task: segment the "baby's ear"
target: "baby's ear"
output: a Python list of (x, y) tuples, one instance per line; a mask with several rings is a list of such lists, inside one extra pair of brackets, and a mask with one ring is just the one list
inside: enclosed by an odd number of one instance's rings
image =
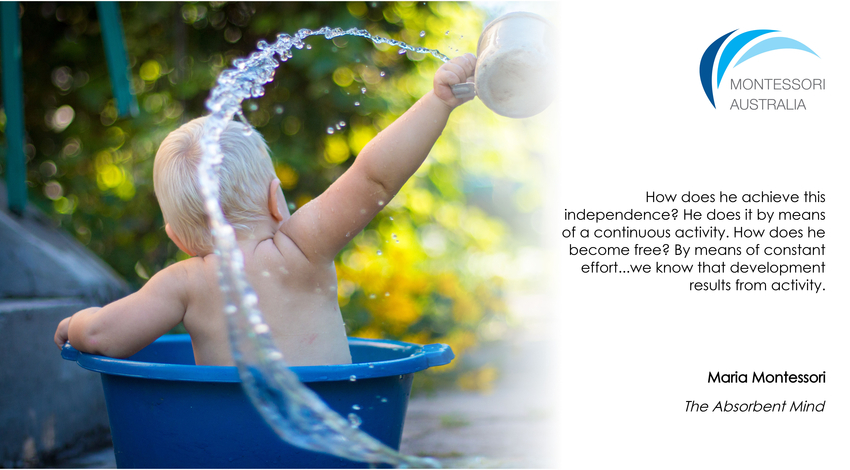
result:
[(280, 186), (280, 182), (279, 179), (275, 179), (269, 184), (268, 205), (268, 209), (270, 214), (276, 221), (281, 222), (284, 220), (284, 215), (281, 209), (281, 204), (285, 204)]
[(166, 224), (165, 228), (167, 235), (176, 246), (181, 250), (186, 253), (190, 256), (196, 256), (196, 254), (185, 247), (181, 241), (173, 231), (170, 227), (170, 225)]

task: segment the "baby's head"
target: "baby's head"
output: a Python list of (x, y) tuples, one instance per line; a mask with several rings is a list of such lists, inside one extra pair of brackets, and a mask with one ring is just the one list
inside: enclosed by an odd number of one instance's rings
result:
[[(204, 206), (197, 170), (202, 158), (201, 139), (203, 135), (207, 116), (190, 121), (168, 135), (156, 153), (153, 173), (154, 189), (166, 223), (188, 251), (197, 254), (204, 254), (213, 252), (213, 240)], [(267, 145), (256, 130), (245, 136), (243, 124), (230, 122), (220, 137), (220, 143), (223, 159), (220, 169), (220, 202), (224, 215), (237, 232), (249, 231), (253, 223), (269, 218), (269, 185), (276, 178)]]

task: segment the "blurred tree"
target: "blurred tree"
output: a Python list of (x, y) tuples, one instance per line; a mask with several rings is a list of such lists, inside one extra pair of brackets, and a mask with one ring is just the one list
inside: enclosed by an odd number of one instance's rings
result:
[[(152, 159), (163, 137), (181, 124), (205, 113), (204, 102), (217, 77), (235, 59), (250, 54), (260, 38), (272, 42), (278, 33), (325, 26), (365, 28), (372, 33), (439, 50), (450, 56), (473, 50), (485, 22), (485, 13), (474, 5), (436, 2), (366, 3), (292, 3), (162, 2), (120, 3), (134, 89), (142, 112), (133, 119), (119, 118), (112, 98), (96, 10), (93, 3), (22, 3), (28, 178), (32, 200), (137, 287), (161, 268), (184, 257), (167, 239), (152, 185)], [(508, 325), (501, 283), (516, 257), (517, 230), (528, 232), (523, 216), (538, 208), (540, 199), (533, 186), (540, 172), (536, 157), (546, 145), (533, 123), (504, 120), (477, 103), (459, 108), (426, 164), (379, 216), (338, 256), (339, 296), (350, 334), (425, 342), (449, 342), (458, 354), (485, 336), (496, 337)], [(279, 68), (263, 99), (244, 103), (244, 114), (268, 141), (286, 195), (294, 210), (319, 194), (350, 165), (360, 148), (429, 89), (440, 61), (350, 36), (329, 41), (317, 36)], [(0, 113), (0, 131), (6, 121)]]

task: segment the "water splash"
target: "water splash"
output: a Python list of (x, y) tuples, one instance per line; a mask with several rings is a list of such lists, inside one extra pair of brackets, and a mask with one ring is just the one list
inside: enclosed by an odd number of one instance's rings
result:
[(227, 222), (220, 207), (218, 171), (223, 159), (219, 139), (228, 122), (235, 116), (246, 124), (246, 132), (250, 134), (251, 129), (242, 113), (241, 106), (244, 100), (264, 96), (264, 84), (272, 82), (276, 67), (292, 57), (292, 49), (311, 49), (304, 41), (307, 37), (320, 35), (328, 39), (346, 35), (366, 38), (377, 44), (386, 44), (416, 53), (429, 54), (445, 62), (450, 59), (438, 51), (409, 45), (399, 41), (371, 35), (367, 30), (324, 27), (318, 30), (301, 29), (295, 35), (279, 34), (273, 45), (261, 40), (250, 57), (233, 60), (233, 67), (222, 72), (206, 103), (211, 115), (207, 122), (207, 130), (201, 140), (203, 156), (199, 169), (200, 186), (215, 242), (215, 254), (220, 257), (219, 283), (225, 299), (230, 344), (245, 392), (264, 418), (282, 439), (301, 448), (330, 454), (355, 461), (386, 464), (405, 467), (440, 467), (436, 460), (402, 455), (359, 430), (359, 417), (343, 417), (331, 410), (314, 392), (303, 386), (284, 361), (258, 308), (258, 298), (244, 275), (244, 257), (236, 242), (235, 231)]

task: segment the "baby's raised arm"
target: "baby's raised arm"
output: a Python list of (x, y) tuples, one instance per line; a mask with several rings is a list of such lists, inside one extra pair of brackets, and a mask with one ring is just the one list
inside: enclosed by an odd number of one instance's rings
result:
[[(422, 163), (441, 134), (453, 109), (467, 100), (456, 99), (451, 92), (451, 85), (465, 82), (473, 75), (476, 59), (473, 54), (465, 54), (442, 65), (434, 76), (434, 88), (418, 101), (406, 112), (365, 146), (349, 169), (321, 195), (294, 213), (281, 227), (280, 232), (291, 239), (310, 261), (332, 261), (336, 255), (396, 194)], [(276, 245), (281, 246), (276, 237)]]
[(167, 267), (155, 275), (137, 292), (100, 308), (96, 307), (83, 310), (61, 321), (55, 333), (54, 342), (61, 349), (66, 340), (70, 340), (72, 346), (83, 352), (121, 358), (125, 358), (134, 354), (177, 325), (182, 321), (188, 303), (186, 286), (187, 278), (185, 266), (181, 262)]

